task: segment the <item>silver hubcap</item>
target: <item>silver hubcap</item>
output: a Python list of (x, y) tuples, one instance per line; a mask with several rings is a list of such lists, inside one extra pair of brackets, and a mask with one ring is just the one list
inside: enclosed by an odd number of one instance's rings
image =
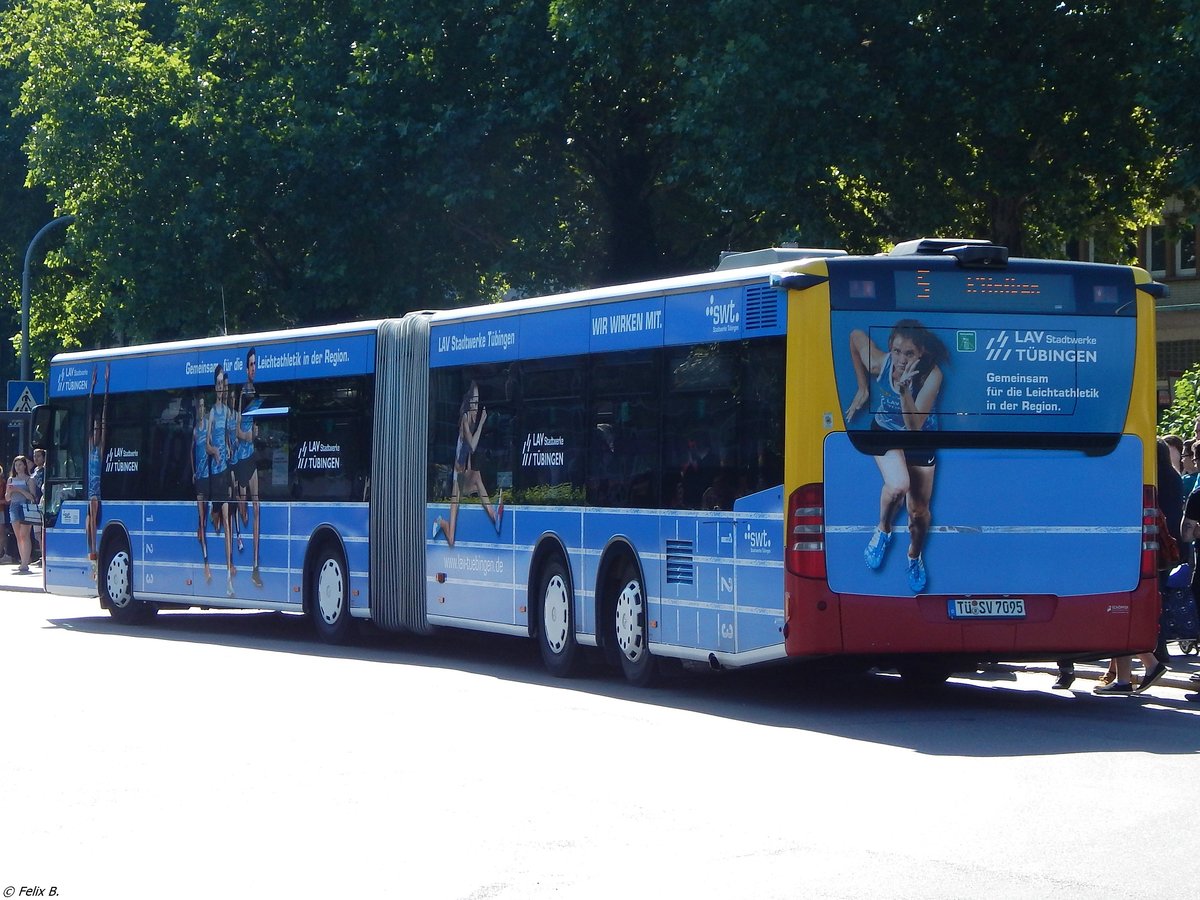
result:
[(619, 594), (616, 606), (616, 635), (617, 643), (623, 655), (631, 662), (637, 662), (645, 652), (645, 616), (644, 600), (640, 584), (637, 580), (630, 580)]
[(125, 608), (132, 600), (132, 596), (130, 584), (130, 556), (123, 550), (115, 554), (109, 561), (105, 575), (109, 601), (116, 608)]
[(335, 624), (342, 615), (345, 594), (343, 574), (339, 563), (333, 559), (325, 559), (318, 574), (317, 595), (320, 613), (325, 623), (331, 625)]
[(565, 582), (560, 575), (555, 574), (548, 582), (545, 589), (542, 606), (543, 616), (543, 629), (547, 644), (552, 652), (556, 654), (561, 653), (567, 644), (569, 624), (569, 597)]

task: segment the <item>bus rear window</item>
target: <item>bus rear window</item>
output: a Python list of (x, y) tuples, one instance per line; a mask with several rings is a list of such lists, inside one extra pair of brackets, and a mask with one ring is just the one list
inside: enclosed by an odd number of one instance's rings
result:
[(1113, 435), (1123, 430), (1133, 384), (1136, 320), (1128, 317), (1072, 316), (1025, 314), (1002, 315), (926, 310), (918, 314), (900, 310), (892, 312), (835, 311), (831, 318), (834, 360), (839, 396), (848, 432), (864, 435), (863, 444), (888, 433), (907, 445), (944, 442), (950, 434), (986, 436), (1021, 434), (1036, 440), (1041, 435)]

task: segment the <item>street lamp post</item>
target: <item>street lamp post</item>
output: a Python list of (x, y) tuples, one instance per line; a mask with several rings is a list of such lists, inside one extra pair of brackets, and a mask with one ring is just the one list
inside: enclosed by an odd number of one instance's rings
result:
[(56, 226), (69, 224), (75, 220), (75, 215), (64, 215), (53, 220), (42, 227), (35, 235), (29, 244), (25, 256), (22, 277), (22, 305), (21, 326), (22, 330), (21, 355), (21, 381), (28, 381), (30, 377), (29, 344), (30, 271), (32, 254), (36, 245), (47, 232)]

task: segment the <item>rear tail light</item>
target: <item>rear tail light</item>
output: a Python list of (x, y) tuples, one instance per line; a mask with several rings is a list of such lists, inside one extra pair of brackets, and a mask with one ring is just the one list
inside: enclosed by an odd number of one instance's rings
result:
[(827, 573), (825, 558), (825, 532), (823, 494), (823, 484), (817, 483), (805, 485), (795, 490), (789, 497), (787, 521), (787, 540), (786, 563), (788, 571), (794, 575), (813, 578), (825, 578)]
[(1141, 578), (1156, 577), (1158, 572), (1158, 558), (1159, 542), (1157, 520), (1158, 509), (1157, 504), (1157, 494), (1155, 485), (1143, 485), (1143, 502), (1141, 570)]

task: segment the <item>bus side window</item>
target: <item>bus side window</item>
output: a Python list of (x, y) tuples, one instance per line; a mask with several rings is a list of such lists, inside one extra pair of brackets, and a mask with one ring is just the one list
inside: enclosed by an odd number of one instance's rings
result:
[(288, 461), (290, 453), (290, 445), (288, 437), (287, 417), (281, 416), (256, 417), (257, 433), (255, 440), (255, 456), (258, 475), (258, 484), (260, 499), (286, 499), (289, 491)]
[(82, 461), (85, 450), (85, 437), (83, 429), (85, 418), (85, 400), (79, 398), (57, 402), (53, 409), (48, 438), (48, 468), (45, 486), (46, 502), (46, 512), (53, 517), (57, 512), (63, 501), (83, 497)]
[(736, 344), (702, 344), (673, 351), (668, 358), (666, 414), (669, 432), (682, 437), (673, 464), (679, 480), (673, 493), (683, 508), (727, 509), (732, 507), (732, 492), (736, 477), (737, 394), (740, 381), (739, 363)]
[(181, 389), (156, 393), (147, 397), (145, 406), (153, 417), (149, 431), (142, 493), (149, 499), (192, 499), (194, 495), (191, 473), (192, 428), (194, 424), (194, 412), (190, 400)]
[(584, 380), (581, 375), (583, 361), (576, 358), (558, 358), (550, 360), (527, 361), (521, 365), (521, 398), (519, 406), (519, 426), (515, 435), (520, 443), (520, 461), (515, 473), (518, 502), (534, 504), (579, 505), (584, 501), (583, 461), (587, 452), (588, 435), (584, 426)]
[(662, 441), (661, 408), (661, 351), (631, 351), (594, 357), (592, 370), (593, 386), (589, 420), (591, 424), (591, 451), (588, 461), (587, 502), (595, 506), (657, 508), (661, 502)]
[(784, 363), (782, 339), (737, 343), (703, 344), (674, 350), (667, 359), (665, 420), (668, 434), (677, 436), (674, 444), (666, 446), (668, 505), (681, 508), (730, 510), (739, 497), (778, 485), (782, 480), (783, 419), (778, 402), (783, 395)]
[(70, 439), (70, 430), (71, 419), (70, 412), (65, 409), (55, 409), (52, 432), (52, 440), (54, 449), (53, 462), (53, 468), (50, 473), (50, 477), (68, 478), (73, 477), (76, 467), (73, 463), (72, 450)]

